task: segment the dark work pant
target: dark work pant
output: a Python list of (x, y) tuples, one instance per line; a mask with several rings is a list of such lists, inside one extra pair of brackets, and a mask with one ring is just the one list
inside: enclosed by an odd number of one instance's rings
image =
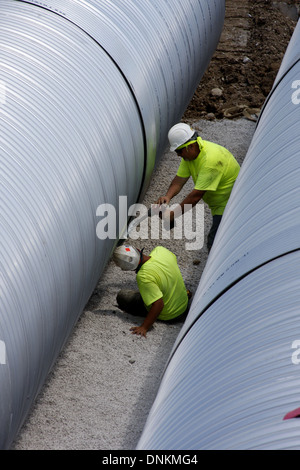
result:
[[(121, 289), (117, 295), (117, 302), (120, 309), (135, 316), (146, 317), (148, 313), (148, 311), (145, 306), (142, 298), (138, 290), (125, 289)], [(163, 320), (169, 323), (174, 323), (178, 321), (183, 321), (186, 317), (190, 307), (191, 302), (191, 298), (189, 298), (188, 305), (186, 311), (177, 317), (170, 320)]]
[(213, 221), (212, 226), (209, 232), (207, 240), (207, 247), (208, 251), (210, 251), (219, 226), (222, 218), (222, 215), (214, 215), (213, 217)]

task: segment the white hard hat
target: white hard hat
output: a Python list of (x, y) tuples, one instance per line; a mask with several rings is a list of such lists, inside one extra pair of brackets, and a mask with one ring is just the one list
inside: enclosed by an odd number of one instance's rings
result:
[(139, 251), (130, 245), (121, 245), (115, 249), (113, 256), (113, 259), (118, 266), (123, 270), (127, 271), (128, 270), (134, 270), (138, 267), (140, 260), (140, 255)]
[(171, 128), (168, 133), (168, 137), (170, 145), (170, 152), (171, 150), (172, 152), (192, 138), (191, 137), (195, 134), (195, 130), (193, 129), (188, 125), (184, 123), (178, 123)]

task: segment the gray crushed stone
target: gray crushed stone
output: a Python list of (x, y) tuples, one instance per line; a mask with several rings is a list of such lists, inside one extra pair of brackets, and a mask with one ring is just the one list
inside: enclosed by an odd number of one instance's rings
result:
[[(82, 314), (68, 342), (57, 361), (34, 405), (13, 446), (13, 450), (130, 450), (135, 449), (160, 384), (166, 362), (182, 324), (166, 324), (157, 321), (144, 339), (130, 333), (130, 327), (141, 323), (140, 319), (120, 311), (116, 304), (116, 294), (122, 288), (136, 288), (135, 273), (122, 271), (111, 262), (107, 266), (92, 296)], [(255, 123), (243, 118), (238, 120), (198, 121), (192, 123), (204, 139), (214, 141), (228, 148), (242, 164), (255, 130)], [(172, 239), (152, 240), (131, 240), (132, 244), (148, 252), (158, 244), (165, 246), (175, 253), (187, 286), (191, 291), (195, 292), (207, 259), (206, 247), (195, 250), (185, 250), (186, 239), (177, 240)], [(158, 197), (166, 192), (172, 178), (176, 173), (179, 162), (177, 155), (166, 150), (155, 170), (143, 203), (149, 207)], [(211, 222), (210, 211), (205, 206), (203, 231), (206, 238)], [(184, 190), (186, 194), (193, 188), (189, 181)], [(174, 202), (182, 200), (182, 193)]]

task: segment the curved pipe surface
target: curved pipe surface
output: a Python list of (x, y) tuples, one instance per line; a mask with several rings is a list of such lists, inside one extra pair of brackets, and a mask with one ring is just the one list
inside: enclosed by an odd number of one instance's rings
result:
[(190, 312), (173, 348), (160, 388), (138, 445), (138, 449), (299, 449), (300, 420), (285, 418), (290, 412), (299, 408), (300, 367), (298, 357), (300, 350), (299, 323), (300, 288), (300, 141), (299, 128), (300, 106), (300, 21), (294, 32), (272, 89), (261, 112), (253, 138), (232, 193), (193, 301)]
[[(126, 230), (127, 212), (123, 221), (119, 207), (120, 196), (126, 196), (127, 207), (138, 201), (146, 190), (155, 162), (161, 155), (166, 145), (168, 129), (180, 119), (217, 45), (224, 20), (225, 1), (197, 0), (132, 1), (60, 0), (42, 1), (0, 0), (0, 158), (1, 226), (0, 369), (0, 449), (9, 448), (57, 357), (94, 289), (113, 250), (119, 234)], [(115, 237), (98, 238), (97, 229), (102, 208), (115, 207), (116, 220), (122, 219)]]

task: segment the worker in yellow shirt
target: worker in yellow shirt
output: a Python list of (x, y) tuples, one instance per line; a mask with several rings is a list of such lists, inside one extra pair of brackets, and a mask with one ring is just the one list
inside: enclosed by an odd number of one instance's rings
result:
[(180, 192), (191, 175), (194, 182), (194, 188), (183, 200), (175, 211), (164, 211), (164, 217), (169, 217), (171, 224), (176, 216), (181, 215), (185, 210), (194, 206), (202, 199), (210, 208), (213, 218), (213, 223), (208, 235), (207, 244), (208, 251), (210, 251), (226, 205), (228, 201), (233, 186), (240, 170), (240, 166), (232, 154), (225, 148), (217, 144), (202, 139), (195, 130), (185, 123), (178, 123), (169, 130), (168, 137), (171, 151), (175, 151), (181, 158), (181, 162), (176, 175), (169, 186), (167, 193), (155, 202), (159, 205), (166, 204), (168, 205), (172, 198)]
[(131, 328), (132, 333), (146, 337), (146, 333), (156, 320), (169, 321), (173, 321), (184, 320), (188, 312), (189, 302), (192, 294), (187, 290), (179, 268), (175, 254), (161, 246), (154, 248), (149, 255), (144, 254), (143, 250), (139, 250), (130, 245), (121, 245), (115, 249), (113, 256), (115, 263), (123, 270), (135, 271), (137, 284), (139, 289), (138, 291), (122, 289), (117, 296), (117, 301), (120, 308), (130, 314), (145, 317), (141, 326)]

